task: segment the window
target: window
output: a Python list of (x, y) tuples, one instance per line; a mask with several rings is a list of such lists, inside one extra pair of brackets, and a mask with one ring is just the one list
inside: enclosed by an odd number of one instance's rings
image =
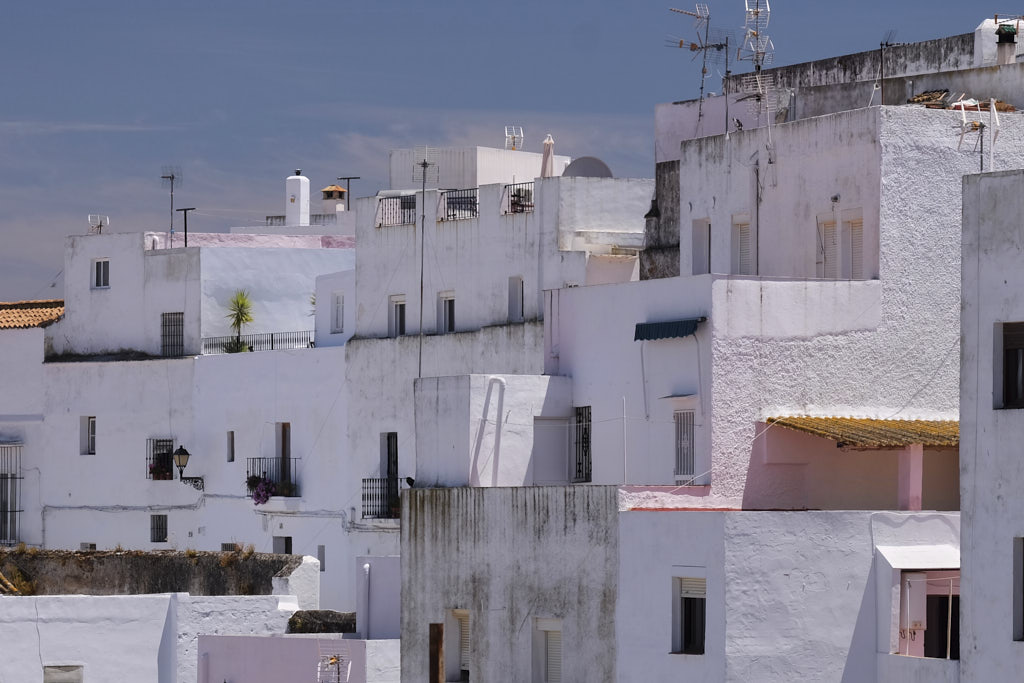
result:
[(445, 660), (446, 681), (451, 682), (466, 681), (470, 680), (470, 616), (468, 610), (461, 609), (449, 610), (444, 631), (451, 634), (451, 641), (446, 643), (445, 652)]
[(508, 322), (522, 322), (524, 319), (524, 295), (523, 278), (519, 276), (514, 276), (509, 278), (508, 285)]
[(590, 482), (592, 477), (591, 438), (591, 406), (581, 406), (574, 409), (574, 459), (573, 482), (578, 483)]
[(234, 462), (235, 458), (235, 432), (232, 430), (227, 432), (226, 456), (227, 462)]
[(741, 275), (755, 275), (753, 236), (749, 220), (734, 222), (733, 227), (733, 273)]
[(342, 333), (344, 330), (344, 295), (340, 292), (335, 292), (332, 296), (332, 306), (331, 333), (334, 334)]
[(174, 471), (173, 458), (174, 442), (172, 438), (149, 438), (147, 442), (147, 478), (154, 480), (173, 480)]
[(673, 578), (673, 635), (672, 652), (678, 654), (704, 655), (705, 651), (706, 591), (706, 578)]
[(540, 683), (562, 683), (562, 627), (560, 619), (537, 619), (534, 640), (534, 680)]
[(96, 416), (85, 416), (80, 418), (80, 453), (84, 455), (89, 454), (95, 454), (96, 450)]
[(155, 514), (150, 515), (151, 527), (151, 543), (159, 543), (166, 542), (168, 535), (168, 516), (165, 514)]
[(317, 558), (319, 562), (320, 568), (320, 572), (324, 572), (326, 569), (326, 554), (325, 545), (317, 545)]
[(292, 536), (273, 536), (273, 553), (278, 554), (292, 554)]
[(161, 355), (165, 357), (179, 357), (184, 355), (183, 330), (183, 312), (161, 313)]
[(1006, 409), (1015, 409), (1024, 408), (1024, 323), (1001, 323), (1001, 330), (997, 330), (997, 339), (1001, 340), (1002, 346), (1001, 360), (1002, 364), (1002, 401), (1000, 407)]
[(438, 333), (443, 334), (455, 332), (455, 300), (453, 291), (439, 293), (438, 304)]
[(280, 474), (280, 482), (295, 483), (291, 475), (291, 453), (290, 422), (277, 422), (275, 425), (275, 443), (277, 455), (279, 460)]
[(83, 683), (84, 679), (84, 667), (81, 665), (47, 665), (43, 667), (43, 683)]
[(676, 477), (690, 477), (691, 481), (694, 474), (694, 410), (676, 410), (674, 414), (675, 440), (675, 468), (674, 472)]
[(816, 277), (826, 279), (837, 279), (839, 275), (839, 245), (835, 221), (819, 221), (817, 233)]
[(389, 298), (389, 323), (388, 334), (392, 337), (398, 337), (406, 334), (406, 315), (405, 317), (406, 305), (404, 295), (394, 295)]
[(1013, 624), (1014, 631), (1013, 636), (1014, 641), (1024, 641), (1024, 538), (1016, 536), (1013, 540)]
[(692, 274), (696, 275), (703, 274), (711, 273), (710, 260), (710, 231), (711, 225), (708, 219), (693, 220), (692, 227)]
[(0, 546), (13, 545), (19, 541), (19, 524), (21, 509), (21, 487), (22, 475), (20, 467), (22, 444), (0, 444)]
[(109, 288), (109, 259), (104, 258), (102, 259), (95, 259), (93, 262), (93, 288)]
[(95, 551), (97, 548), (96, 543), (84, 542), (80, 542), (80, 551)]
[(864, 251), (863, 220), (858, 218), (844, 223), (844, 247), (849, 256), (848, 260), (849, 266), (849, 278), (856, 280), (864, 279)]
[(241, 544), (234, 542), (230, 542), (228, 543), (221, 543), (221, 552), (237, 552), (242, 550)]

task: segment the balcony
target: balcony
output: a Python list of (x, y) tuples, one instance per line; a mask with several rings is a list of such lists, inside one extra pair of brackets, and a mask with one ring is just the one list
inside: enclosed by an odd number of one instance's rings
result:
[(153, 480), (165, 480), (169, 481), (174, 479), (173, 453), (174, 445), (174, 438), (147, 438), (146, 478)]
[(247, 461), (247, 475), (246, 482), (248, 493), (252, 494), (258, 484), (263, 480), (271, 482), (274, 488), (272, 495), (287, 497), (299, 497), (296, 473), (299, 458), (291, 457), (286, 458), (278, 457), (249, 457)]
[(502, 198), (503, 208), (503, 213), (507, 214), (512, 213), (525, 213), (534, 211), (534, 182), (524, 182), (505, 185)]
[(14, 546), (20, 541), (19, 534), (21, 491), (21, 484), (22, 478), (20, 466), (22, 444), (0, 444), (0, 546)]
[(390, 197), (380, 197), (378, 203), (376, 227), (385, 227), (402, 225), (415, 224), (416, 218), (416, 195), (403, 195)]
[[(314, 348), (314, 331), (310, 330), (303, 331), (241, 334), (242, 351), (263, 351)], [(236, 342), (236, 335), (209, 337), (202, 338), (202, 355), (209, 355), (233, 352), (232, 348)]]
[(400, 519), (400, 480), (396, 478), (363, 478), (362, 483), (362, 518), (367, 519)]
[(479, 216), (478, 188), (471, 189), (449, 190), (440, 192), (440, 204), (438, 214), (439, 220), (446, 221), (474, 218)]

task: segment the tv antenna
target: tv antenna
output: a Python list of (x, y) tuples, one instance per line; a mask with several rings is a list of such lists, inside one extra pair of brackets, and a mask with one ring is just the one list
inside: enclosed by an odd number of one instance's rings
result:
[(889, 29), (884, 35), (880, 41), (878, 78), (874, 84), (868, 107), (872, 106), (875, 92), (878, 91), (880, 96), (880, 105), (884, 105), (884, 61), (885, 49), (902, 44), (894, 42), (897, 33), (896, 29)]
[(174, 196), (175, 184), (180, 188), (183, 183), (183, 175), (180, 166), (163, 166), (161, 173), (161, 179), (165, 186), (169, 186), (170, 190), (170, 237), (171, 245), (173, 245), (174, 223)]
[(702, 61), (700, 95), (698, 107), (698, 131), (703, 115), (702, 109), (705, 96), (705, 85), (709, 64), (720, 64), (724, 62), (725, 74), (723, 81), (723, 93), (726, 97), (726, 129), (728, 133), (728, 106), (727, 79), (730, 74), (729, 65), (729, 47), (737, 42), (732, 31), (710, 28), (710, 13), (707, 3), (697, 3), (694, 11), (672, 8), (668, 8), (673, 12), (693, 17), (696, 41), (688, 41), (671, 35), (666, 42), (666, 46), (690, 50), (695, 60), (700, 53)]
[(421, 255), (420, 264), (420, 287), (418, 343), (419, 347), (418, 358), (418, 377), (422, 377), (423, 314), (424, 308), (424, 282), (425, 208), (426, 202), (425, 191), (428, 178), (435, 184), (439, 183), (439, 174), (437, 160), (437, 149), (425, 146), (416, 146), (414, 150), (414, 156), (413, 181), (421, 181), (421, 196), (420, 251)]
[(92, 214), (88, 215), (89, 229), (89, 235), (102, 234), (103, 227), (109, 227), (109, 216), (103, 215), (97, 215)]
[(985, 165), (984, 160), (986, 131), (989, 138), (989, 171), (994, 170), (994, 152), (1000, 129), (1000, 123), (995, 98), (990, 99), (988, 104), (989, 120), (987, 124), (979, 120), (969, 120), (966, 115), (969, 110), (980, 118), (982, 110), (980, 102), (973, 100), (964, 100), (963, 95), (949, 107), (960, 112), (961, 120), (956, 127), (960, 132), (957, 149), (960, 151), (967, 136), (971, 134), (978, 134), (972, 151), (980, 151), (980, 172), (985, 172)]
[(770, 6), (768, 0), (745, 0), (745, 35), (742, 44), (737, 53), (738, 60), (752, 61), (754, 68), (753, 73), (744, 77), (741, 87), (746, 94), (742, 99), (748, 100), (749, 111), (759, 119), (762, 113), (767, 114), (769, 146), (771, 144), (771, 123), (772, 115), (778, 104), (768, 95), (775, 84), (773, 77), (762, 74), (762, 67), (774, 61), (774, 44), (766, 32), (770, 17)]
[(523, 148), (524, 144), (524, 135), (522, 126), (508, 125), (505, 128), (505, 150), (518, 150)]

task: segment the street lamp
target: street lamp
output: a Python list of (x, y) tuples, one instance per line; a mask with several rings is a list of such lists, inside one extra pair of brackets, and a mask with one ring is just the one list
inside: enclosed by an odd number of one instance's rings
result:
[(187, 477), (183, 476), (183, 470), (187, 465), (191, 454), (181, 445), (173, 452), (173, 460), (174, 464), (179, 470), (179, 478), (182, 484), (190, 485), (197, 490), (204, 491), (204, 481), (203, 477)]

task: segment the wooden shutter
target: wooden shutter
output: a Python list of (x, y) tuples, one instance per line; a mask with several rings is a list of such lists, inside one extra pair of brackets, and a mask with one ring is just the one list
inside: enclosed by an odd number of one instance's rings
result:
[(856, 280), (864, 279), (864, 270), (863, 266), (864, 256), (863, 233), (863, 221), (859, 219), (854, 221), (850, 222), (849, 226), (851, 255), (850, 256), (850, 278)]
[(561, 670), (562, 652), (561, 635), (561, 631), (545, 631), (545, 663), (546, 683), (561, 683), (562, 679)]
[(839, 275), (838, 246), (838, 241), (836, 231), (836, 226), (834, 222), (827, 222), (822, 225), (823, 274), (823, 278), (828, 279), (837, 279)]

